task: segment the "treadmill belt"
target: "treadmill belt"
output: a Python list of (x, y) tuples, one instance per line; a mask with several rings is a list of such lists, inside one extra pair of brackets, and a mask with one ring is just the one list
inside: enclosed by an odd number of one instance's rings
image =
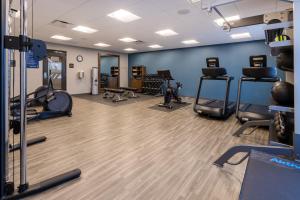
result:
[(224, 101), (218, 100), (216, 100), (212, 102), (207, 105), (207, 106), (214, 107), (223, 108), (224, 104)]
[(270, 114), (269, 109), (269, 107), (264, 105), (260, 105), (248, 104), (244, 104), (240, 106), (240, 111), (243, 112), (248, 112), (255, 113), (263, 115), (268, 115)]
[(204, 106), (216, 108), (223, 108), (224, 102), (225, 101), (219, 100), (209, 100), (205, 99), (204, 101), (200, 101), (200, 98), (198, 104), (202, 106)]
[(299, 199), (300, 195), (300, 163), (284, 159), (274, 156), (256, 151), (252, 151), (248, 162), (240, 194), (240, 200), (292, 200)]

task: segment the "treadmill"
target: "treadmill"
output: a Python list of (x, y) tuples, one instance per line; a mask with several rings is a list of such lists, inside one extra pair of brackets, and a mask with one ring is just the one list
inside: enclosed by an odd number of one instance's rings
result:
[(250, 59), (250, 67), (246, 68), (243, 68), (243, 76), (240, 78), (238, 88), (238, 93), (236, 109), (236, 118), (244, 125), (233, 134), (235, 136), (240, 136), (247, 128), (252, 127), (266, 127), (270, 125), (270, 120), (274, 118), (274, 114), (269, 111), (269, 105), (241, 104), (242, 88), (242, 84), (245, 82), (254, 82), (273, 83), (278, 81), (281, 79), (277, 75), (277, 70), (273, 67), (267, 67), (267, 59), (266, 55), (259, 55), (257, 56), (250, 56), (249, 61)]
[[(219, 65), (219, 59), (216, 57), (206, 58), (207, 68), (202, 69), (203, 76), (200, 77), (200, 81), (194, 106), (194, 111), (199, 114), (201, 115), (205, 115), (211, 117), (226, 119), (227, 118), (235, 111), (235, 103), (228, 100), (229, 96), (230, 88), (230, 84), (233, 79), (233, 77), (227, 76), (227, 73), (225, 68), (220, 68)], [(207, 80), (211, 80), (213, 81), (218, 80), (222, 80), (226, 82), (226, 90), (224, 100), (209, 99), (201, 98), (200, 96), (202, 83)]]

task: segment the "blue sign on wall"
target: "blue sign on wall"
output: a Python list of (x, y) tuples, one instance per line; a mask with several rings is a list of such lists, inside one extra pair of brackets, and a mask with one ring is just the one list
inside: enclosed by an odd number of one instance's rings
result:
[(32, 51), (28, 51), (27, 53), (26, 51), (26, 67), (29, 68), (39, 68), (39, 61), (34, 56)]

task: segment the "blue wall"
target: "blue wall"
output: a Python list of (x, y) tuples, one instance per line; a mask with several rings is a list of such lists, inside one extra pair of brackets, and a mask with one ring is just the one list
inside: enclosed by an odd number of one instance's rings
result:
[(101, 57), (101, 73), (105, 73), (110, 75), (110, 70), (111, 66), (118, 66), (118, 58), (116, 57), (110, 56), (112, 57)]
[[(201, 68), (206, 67), (206, 57), (219, 57), (220, 67), (226, 68), (229, 75), (233, 76), (235, 78), (231, 85), (230, 100), (236, 100), (238, 84), (238, 80), (242, 73), (242, 67), (249, 67), (249, 56), (264, 54), (268, 56), (268, 67), (275, 67), (275, 59), (270, 56), (270, 51), (263, 41), (256, 41), (252, 42), (248, 42), (227, 44), (189, 48), (151, 52), (132, 54), (129, 55), (129, 66), (140, 65), (145, 65), (147, 69), (147, 74), (155, 73), (159, 69), (170, 69), (174, 79), (183, 83), (182, 95), (195, 97), (199, 82), (199, 78), (202, 74)], [(272, 84), (268, 83), (246, 83), (243, 89), (242, 101), (245, 102), (260, 104), (269, 104), (271, 101), (270, 89)], [(223, 99), (225, 92), (225, 82), (213, 81), (203, 83), (201, 96), (210, 98)], [(279, 75), (283, 78), (283, 73), (279, 71)]]

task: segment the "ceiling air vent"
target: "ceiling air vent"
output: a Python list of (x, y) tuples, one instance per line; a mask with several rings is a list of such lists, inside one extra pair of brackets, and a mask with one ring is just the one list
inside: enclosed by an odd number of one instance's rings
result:
[(49, 24), (56, 27), (64, 28), (68, 28), (68, 27), (73, 25), (74, 24), (65, 21), (59, 20), (54, 20)]

